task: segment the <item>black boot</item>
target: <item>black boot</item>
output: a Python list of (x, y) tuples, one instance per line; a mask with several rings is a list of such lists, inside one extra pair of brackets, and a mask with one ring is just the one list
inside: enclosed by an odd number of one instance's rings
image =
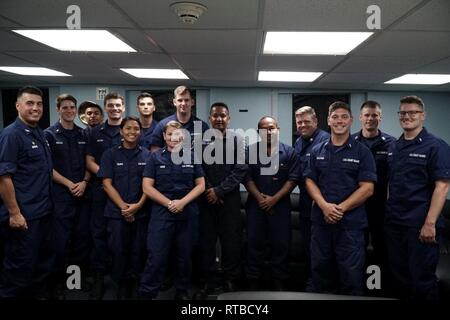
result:
[(235, 281), (233, 281), (228, 279), (224, 281), (223, 286), (223, 291), (226, 292), (233, 292), (238, 291), (237, 285), (236, 285)]
[(285, 281), (280, 279), (274, 279), (272, 285), (273, 292), (274, 291), (286, 291), (286, 288)]
[(138, 298), (139, 280), (136, 278), (131, 278), (127, 280), (126, 287), (126, 298), (134, 300)]
[(128, 298), (127, 295), (127, 281), (123, 280), (119, 282), (117, 286), (116, 296), (116, 300), (125, 300)]
[(258, 291), (262, 288), (261, 287), (259, 279), (249, 279), (248, 282), (248, 290), (251, 291)]
[(89, 298), (91, 300), (100, 300), (103, 298), (104, 292), (104, 277), (103, 273), (97, 271), (94, 275), (94, 281), (92, 289), (90, 293)]
[(49, 293), (48, 298), (52, 300), (65, 300), (65, 283), (64, 274), (59, 272), (50, 276), (49, 281)]
[(191, 299), (188, 294), (187, 291), (183, 290), (176, 290), (176, 293), (174, 297), (174, 300), (191, 300)]
[(208, 283), (204, 283), (197, 292), (195, 292), (193, 296), (193, 300), (206, 300), (208, 296), (208, 294), (212, 291), (210, 286)]

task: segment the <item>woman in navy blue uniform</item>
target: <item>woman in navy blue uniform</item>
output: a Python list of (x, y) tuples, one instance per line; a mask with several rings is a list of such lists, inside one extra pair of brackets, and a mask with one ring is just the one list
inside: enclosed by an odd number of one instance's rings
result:
[(108, 198), (104, 213), (107, 222), (108, 244), (112, 257), (112, 267), (111, 276), (118, 286), (116, 299), (131, 298), (136, 289), (145, 258), (145, 240), (147, 223), (145, 204), (147, 198), (142, 191), (142, 176), (149, 151), (138, 145), (142, 127), (138, 118), (128, 117), (123, 119), (120, 125), (120, 133), (123, 138), (122, 144), (108, 149), (102, 156), (100, 169), (96, 177), (103, 178), (103, 186)]
[(189, 300), (188, 291), (191, 281), (191, 264), (192, 248), (198, 234), (198, 216), (199, 212), (197, 204), (194, 200), (202, 194), (205, 189), (205, 180), (201, 164), (193, 164), (194, 161), (177, 163), (176, 155), (181, 153), (181, 124), (176, 121), (169, 121), (164, 127), (164, 138), (166, 146), (151, 154), (144, 171), (143, 188), (144, 193), (153, 201), (151, 219), (149, 224), (147, 241), (148, 257), (145, 269), (141, 279), (140, 294), (142, 298), (156, 298), (163, 281), (171, 246), (173, 245), (175, 250), (175, 259), (170, 261), (177, 261), (175, 282), (176, 292), (175, 299), (182, 300)]

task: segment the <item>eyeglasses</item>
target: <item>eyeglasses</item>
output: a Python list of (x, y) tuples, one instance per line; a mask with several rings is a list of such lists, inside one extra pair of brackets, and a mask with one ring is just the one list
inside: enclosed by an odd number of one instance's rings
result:
[(415, 110), (411, 110), (413, 111), (398, 111), (398, 114), (400, 118), (404, 118), (407, 115), (412, 118), (416, 116), (419, 113), (423, 113), (423, 111)]

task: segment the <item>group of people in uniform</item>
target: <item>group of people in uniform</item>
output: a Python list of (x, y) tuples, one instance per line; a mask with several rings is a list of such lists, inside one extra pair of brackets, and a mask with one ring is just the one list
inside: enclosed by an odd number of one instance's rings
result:
[[(436, 274), (443, 220), (440, 215), (448, 194), (450, 175), (450, 149), (447, 143), (427, 131), (424, 126), (426, 115), (424, 102), (416, 95), (401, 98), (398, 114), (403, 134), (397, 139), (381, 131), (382, 108), (375, 100), (362, 103), (359, 116), (362, 130), (351, 135), (353, 116), (349, 104), (339, 101), (330, 104), (327, 118), (331, 133), (319, 129), (317, 116), (313, 107), (303, 106), (294, 113), (299, 137), (293, 147), (280, 142), (278, 120), (271, 116), (264, 116), (257, 124), (260, 139), (248, 147), (244, 138), (229, 128), (231, 112), (224, 102), (211, 104), (209, 120), (215, 134), (205, 135), (210, 125), (191, 114), (195, 102), (188, 86), (179, 86), (174, 91), (174, 114), (158, 122), (153, 117), (155, 105), (152, 95), (143, 91), (136, 100), (139, 117), (125, 116), (124, 98), (115, 92), (106, 95), (103, 109), (92, 101), (84, 101), (77, 109), (77, 100), (70, 93), (58, 96), (55, 107), (60, 119), (44, 131), (37, 126), (43, 114), (42, 92), (36, 87), (25, 87), (19, 90), (16, 104), (18, 118), (0, 133), (0, 243), (4, 250), (0, 278), (0, 298), (43, 298), (64, 299), (68, 264), (81, 267), (83, 289), (90, 285), (90, 299), (102, 300), (105, 290), (105, 275), (109, 273), (116, 286), (116, 299), (156, 299), (169, 269), (174, 276), (175, 300), (204, 299), (215, 290), (216, 242), (221, 241), (220, 260), (223, 273), (222, 289), (227, 292), (245, 289), (239, 286), (243, 268), (249, 290), (260, 290), (267, 261), (270, 268), (272, 290), (286, 290), (290, 276), (288, 261), (291, 241), (291, 192), (299, 186), (300, 226), (307, 255), (308, 277), (305, 292), (365, 295), (365, 273), (367, 247), (372, 247), (371, 262), (381, 269), (383, 287), (390, 287), (399, 298), (438, 299)], [(243, 251), (243, 228), (241, 214), (241, 183), (249, 193), (246, 205), (246, 247)], [(190, 296), (192, 265), (197, 269), (201, 283), (197, 291)], [(186, 133), (193, 142), (201, 138), (201, 153), (183, 143), (187, 138)], [(84, 129), (74, 123), (79, 112), (87, 125)], [(201, 157), (206, 150), (211, 151), (215, 161), (206, 161)], [(275, 163), (275, 171), (270, 173), (263, 171)], [(90, 274), (91, 283), (86, 282), (86, 274)]]

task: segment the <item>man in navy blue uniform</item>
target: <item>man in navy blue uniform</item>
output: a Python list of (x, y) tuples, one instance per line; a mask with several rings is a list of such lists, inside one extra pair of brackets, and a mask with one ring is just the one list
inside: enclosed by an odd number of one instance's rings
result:
[(308, 277), (310, 276), (310, 250), (311, 228), (311, 214), (312, 200), (306, 190), (304, 179), (302, 174), (307, 166), (312, 148), (323, 141), (328, 140), (330, 136), (328, 132), (318, 128), (318, 120), (314, 109), (309, 106), (305, 106), (298, 109), (295, 113), (297, 131), (300, 136), (295, 142), (294, 147), (300, 160), (300, 174), (299, 187), (300, 192), (299, 201), (299, 208), (300, 228), (303, 239), (303, 243), (307, 261)]
[(53, 166), (53, 181), (52, 196), (54, 204), (53, 219), (53, 243), (55, 250), (55, 261), (53, 283), (53, 298), (64, 299), (64, 293), (66, 270), (68, 263), (80, 266), (84, 272), (87, 268), (87, 261), (89, 253), (89, 220), (90, 216), (84, 195), (90, 175), (86, 168), (85, 161), (87, 142), (87, 137), (83, 129), (73, 123), (77, 113), (77, 100), (69, 94), (61, 94), (56, 101), (56, 110), (59, 115), (59, 121), (44, 131), (45, 136), (49, 144), (52, 156)]
[(52, 201), (51, 196), (52, 160), (49, 148), (43, 132), (37, 125), (43, 114), (42, 92), (38, 88), (32, 87), (24, 87), (18, 91), (16, 106), (18, 117), (15, 122), (4, 129), (0, 136), (0, 195), (3, 202), (0, 207), (0, 228), (5, 240), (5, 256), (0, 277), (0, 298), (33, 297), (44, 294), (46, 280), (51, 270), (53, 262), (53, 255), (51, 251), (51, 223)]
[(388, 162), (388, 151), (392, 148), (395, 138), (383, 132), (379, 129), (382, 119), (382, 110), (379, 102), (368, 100), (361, 105), (359, 118), (362, 129), (358, 132), (352, 135), (354, 139), (362, 143), (370, 149), (375, 160), (377, 172), (377, 182), (374, 188), (374, 193), (370, 198), (366, 200), (365, 207), (368, 220), (368, 227), (365, 238), (366, 244), (366, 248), (370, 244), (373, 249), (368, 264), (374, 264), (380, 267), (383, 275), (382, 280), (382, 289), (389, 285), (388, 281), (383, 280), (389, 280), (388, 274), (387, 251), (384, 236), (384, 230), (385, 206), (387, 198)]
[[(247, 174), (248, 166), (245, 162), (244, 138), (227, 129), (230, 119), (228, 106), (221, 102), (215, 102), (210, 109), (210, 123), (215, 130), (215, 135), (209, 140), (204, 140), (204, 153), (203, 169), (205, 173), (206, 185), (206, 191), (200, 202), (200, 226), (199, 243), (200, 249), (202, 288), (195, 294), (195, 299), (205, 299), (214, 287), (216, 251), (216, 241), (220, 238), (221, 250), (221, 263), (224, 275), (223, 288), (225, 292), (236, 291), (236, 285), (240, 275), (242, 226), (240, 208), (241, 200), (239, 186)], [(211, 155), (211, 160), (205, 159)], [(207, 149), (211, 152), (206, 154)]]
[(437, 299), (438, 295), (437, 279), (435, 273), (439, 257), (439, 242), (442, 234), (443, 220), (440, 214), (445, 203), (449, 188), (450, 172), (450, 149), (447, 143), (431, 134), (423, 126), (426, 115), (423, 100), (416, 96), (408, 96), (400, 99), (399, 121), (403, 131), (402, 136), (396, 141), (394, 150), (389, 156), (389, 187), (385, 222), (386, 238), (391, 269), (401, 296), (405, 294), (414, 299)]
[(196, 200), (205, 190), (205, 184), (204, 173), (200, 164), (195, 164), (191, 154), (191, 161), (178, 163), (174, 159), (179, 152), (183, 152), (180, 141), (182, 137), (181, 124), (175, 121), (169, 121), (164, 128), (164, 139), (167, 146), (150, 154), (143, 175), (143, 191), (152, 201), (152, 211), (148, 231), (147, 243), (148, 257), (144, 272), (141, 277), (140, 294), (141, 298), (156, 298), (163, 281), (169, 257), (170, 247), (174, 246), (174, 259), (170, 260), (176, 263), (175, 300), (189, 300), (188, 292), (191, 282), (192, 249), (195, 241), (198, 236), (198, 216), (199, 212)]
[(147, 197), (142, 193), (142, 185), (143, 171), (150, 151), (138, 145), (141, 129), (141, 125), (138, 119), (134, 117), (126, 117), (121, 124), (121, 134), (124, 140), (122, 145), (110, 148), (103, 153), (101, 164), (97, 177), (103, 178), (103, 185), (108, 198), (104, 213), (107, 221), (108, 243), (113, 258), (111, 276), (118, 286), (116, 297), (119, 301), (125, 298), (132, 298), (136, 292), (139, 279), (145, 260), (145, 251), (146, 231), (148, 223), (147, 217), (148, 211), (145, 205)]
[(158, 123), (153, 117), (153, 113), (155, 112), (155, 107), (154, 100), (151, 94), (146, 92), (142, 92), (137, 98), (137, 111), (139, 112), (139, 116), (140, 122), (142, 126), (142, 131), (139, 142), (139, 145), (146, 149), (150, 150), (151, 142), (151, 138), (152, 134)]
[[(192, 108), (195, 104), (195, 100), (191, 97), (191, 90), (185, 86), (178, 86), (174, 91), (173, 103), (176, 109), (176, 113), (163, 119), (159, 122), (153, 131), (151, 138), (151, 152), (156, 151), (164, 146), (164, 142), (163, 133), (165, 125), (170, 121), (177, 121), (182, 124), (182, 128), (189, 131), (192, 145), (194, 145), (194, 140), (198, 141), (199, 145), (199, 151), (201, 151), (202, 142), (201, 139), (202, 134), (209, 128), (208, 124), (198, 118), (192, 114)], [(201, 132), (194, 132), (196, 123)]]
[[(266, 115), (258, 123), (258, 130), (262, 141), (249, 146), (249, 168), (245, 186), (249, 193), (246, 205), (248, 242), (246, 274), (251, 290), (259, 290), (266, 254), (266, 249), (270, 248), (270, 263), (273, 281), (272, 288), (278, 291), (284, 290), (289, 277), (288, 266), (288, 259), (291, 235), (291, 209), (290, 194), (298, 182), (300, 173), (298, 156), (293, 148), (279, 141), (279, 127), (276, 119)], [(272, 167), (274, 171), (268, 170), (264, 170)]]
[(345, 103), (339, 101), (329, 105), (328, 124), (332, 130), (330, 139), (314, 147), (311, 152), (308, 166), (304, 173), (305, 180), (307, 190), (314, 202), (311, 214), (312, 221), (311, 244), (311, 262), (312, 284), (306, 289), (310, 291), (324, 293), (324, 292), (354, 295), (360, 295), (364, 294), (363, 281), (365, 257), (364, 230), (367, 226), (367, 220), (364, 204), (365, 200), (372, 195), (376, 178), (376, 172), (375, 163), (369, 149), (349, 136), (352, 122), (351, 108)]
[(86, 159), (86, 165), (88, 169), (93, 175), (91, 186), (92, 194), (91, 223), (91, 232), (93, 240), (92, 256), (91, 261), (91, 268), (94, 273), (94, 285), (91, 292), (90, 299), (101, 299), (104, 292), (104, 276), (109, 258), (108, 253), (106, 236), (106, 222), (104, 216), (104, 210), (106, 203), (106, 195), (102, 186), (102, 180), (96, 176), (101, 160), (104, 151), (112, 147), (120, 145), (122, 139), (120, 135), (120, 124), (125, 111), (124, 98), (120, 95), (116, 93), (108, 93), (104, 99), (104, 107), (108, 118), (104, 123), (93, 128), (89, 137)]

